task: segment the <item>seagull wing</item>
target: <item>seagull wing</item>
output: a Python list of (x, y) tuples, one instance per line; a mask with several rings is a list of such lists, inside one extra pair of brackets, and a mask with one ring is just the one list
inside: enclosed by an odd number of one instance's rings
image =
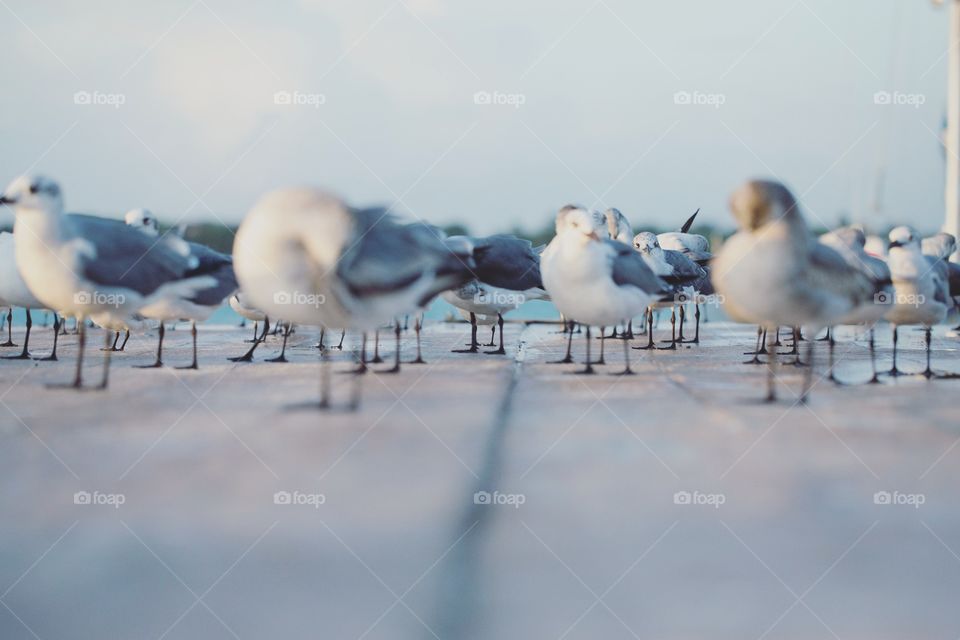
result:
[(543, 288), (540, 270), (540, 260), (530, 241), (504, 234), (491, 236), (475, 240), (474, 257), (476, 264), (475, 275), (480, 281), (496, 287), (517, 291), (523, 291), (535, 288)]
[(78, 271), (86, 278), (96, 284), (108, 287), (125, 287), (146, 296), (166, 283), (184, 277), (189, 269), (196, 266), (196, 260), (191, 258), (187, 248), (181, 253), (179, 245), (166, 236), (153, 238), (120, 221), (70, 213), (66, 218), (68, 232), (73, 235), (73, 239), (82, 243), (91, 251), (78, 253)]
[(619, 286), (634, 286), (651, 294), (669, 294), (670, 290), (666, 283), (654, 274), (643, 259), (641, 255), (630, 246), (620, 242), (609, 240), (605, 240), (605, 244), (613, 249), (613, 255), (611, 269), (611, 275), (615, 283)]
[(211, 276), (216, 280), (217, 284), (211, 287), (201, 290), (189, 300), (194, 303), (206, 306), (212, 306), (220, 304), (223, 300), (234, 293), (239, 287), (233, 268), (233, 261), (231, 256), (220, 253), (204, 245), (190, 242), (189, 244), (191, 255), (198, 259), (198, 265), (186, 273), (187, 277), (206, 275)]

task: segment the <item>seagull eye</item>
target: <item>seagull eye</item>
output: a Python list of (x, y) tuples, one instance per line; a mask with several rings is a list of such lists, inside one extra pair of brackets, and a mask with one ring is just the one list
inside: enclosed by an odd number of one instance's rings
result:
[(29, 188), (29, 192), (32, 194), (35, 194), (39, 191), (39, 187), (35, 184), (31, 184)]

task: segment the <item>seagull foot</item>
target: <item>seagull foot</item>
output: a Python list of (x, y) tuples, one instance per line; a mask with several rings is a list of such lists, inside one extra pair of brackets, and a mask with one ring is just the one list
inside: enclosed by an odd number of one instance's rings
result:
[(484, 351), (485, 354), (496, 355), (505, 355), (506, 353), (505, 349), (504, 348), (500, 348), (495, 350), (489, 351)]
[(29, 353), (22, 353), (15, 356), (3, 356), (2, 359), (17, 360), (26, 360), (32, 358)]
[(178, 366), (174, 367), (175, 369), (180, 370), (198, 370), (199, 368), (197, 364), (198, 363), (191, 363), (193, 364), (182, 366)]
[(479, 353), (479, 349), (476, 347), (472, 347), (468, 349), (456, 349), (450, 351), (453, 353), (470, 353), (474, 354)]
[(410, 361), (407, 361), (406, 364), (426, 364), (426, 361), (421, 358), (423, 357), (419, 357), (415, 359)]
[(280, 363), (284, 363), (288, 362), (288, 361), (284, 355), (280, 355), (278, 356), (273, 358), (269, 358), (265, 360), (265, 362)]
[(161, 368), (164, 366), (162, 361), (158, 360), (152, 364), (146, 365), (135, 365), (134, 368), (148, 369), (151, 368)]

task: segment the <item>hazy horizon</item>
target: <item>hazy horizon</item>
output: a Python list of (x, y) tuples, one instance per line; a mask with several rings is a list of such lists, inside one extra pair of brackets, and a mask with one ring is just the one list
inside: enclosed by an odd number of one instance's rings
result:
[[(28, 169), (53, 176), (62, 184), (68, 209), (118, 216), (131, 207), (149, 207), (165, 222), (219, 220), (235, 225), (264, 190), (291, 184), (323, 185), (356, 205), (391, 204), (401, 213), (443, 224), (464, 223), (475, 233), (541, 228), (565, 202), (618, 207), (634, 222), (674, 227), (700, 206), (702, 223), (730, 228), (725, 198), (737, 183), (751, 176), (779, 176), (797, 192), (813, 224), (833, 224), (843, 215), (877, 229), (906, 221), (927, 232), (940, 227), (943, 215), (943, 153), (938, 141), (945, 107), (946, 13), (927, 2), (758, 2), (629, 3), (624, 1), (449, 4), (438, 0), (303, 1), (283, 6), (241, 6), (221, 0), (202, 0), (157, 4), (8, 1), (1, 31), (7, 63), (0, 74), (7, 91), (1, 108), (6, 123), (0, 181), (6, 182)], [(2, 212), (0, 225), (11, 223), (10, 211)]]

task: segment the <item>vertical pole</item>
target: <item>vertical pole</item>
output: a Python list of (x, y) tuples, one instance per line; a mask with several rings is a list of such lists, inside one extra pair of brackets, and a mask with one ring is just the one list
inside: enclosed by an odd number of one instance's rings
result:
[[(945, 215), (944, 231), (960, 238), (960, 0), (949, 0), (949, 11), (948, 96), (947, 127), (945, 138), (946, 156)], [(955, 254), (953, 258), (956, 262), (959, 255)]]

